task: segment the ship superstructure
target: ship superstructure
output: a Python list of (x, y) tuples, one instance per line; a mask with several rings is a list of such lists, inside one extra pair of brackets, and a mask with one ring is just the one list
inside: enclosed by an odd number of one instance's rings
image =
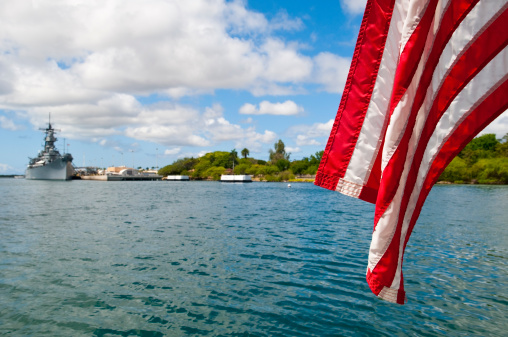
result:
[(72, 164), (73, 157), (70, 153), (66, 153), (62, 156), (56, 148), (54, 143), (58, 140), (55, 136), (56, 132), (61, 130), (54, 129), (49, 120), (47, 129), (41, 128), (40, 130), (45, 132), (45, 142), (43, 150), (41, 150), (35, 158), (30, 158), (28, 166), (27, 166), (25, 178), (28, 179), (53, 180), (70, 180), (74, 171)]

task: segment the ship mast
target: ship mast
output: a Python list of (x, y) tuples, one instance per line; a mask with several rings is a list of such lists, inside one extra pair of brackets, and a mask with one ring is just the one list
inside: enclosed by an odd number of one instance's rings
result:
[(45, 128), (39, 128), (39, 130), (44, 131), (46, 134), (45, 140), (44, 151), (45, 153), (49, 154), (55, 150), (55, 145), (54, 145), (57, 140), (58, 139), (54, 136), (56, 132), (60, 132), (62, 130), (52, 128), (50, 118), (50, 112), (49, 114), (49, 118), (48, 127), (44, 129)]

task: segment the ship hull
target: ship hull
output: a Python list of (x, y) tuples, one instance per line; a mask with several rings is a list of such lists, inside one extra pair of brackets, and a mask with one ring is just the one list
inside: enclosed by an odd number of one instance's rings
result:
[(32, 180), (70, 180), (73, 174), (73, 168), (71, 162), (67, 162), (59, 159), (43, 166), (30, 167), (26, 169), (25, 179)]

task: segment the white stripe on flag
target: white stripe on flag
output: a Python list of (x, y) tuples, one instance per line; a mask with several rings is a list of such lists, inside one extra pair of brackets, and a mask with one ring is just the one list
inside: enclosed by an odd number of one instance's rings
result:
[(375, 203), (374, 230), (369, 252), (367, 280), (372, 291), (377, 295), (390, 301), (404, 304), (405, 294), (402, 273), (403, 256), (405, 247), (427, 195), (446, 165), (471, 139), (508, 106), (508, 35), (505, 23), (508, 19), (508, 0), (368, 0), (367, 7), (343, 97), (316, 179), (317, 185)]
[[(411, 210), (415, 207), (429, 169), (441, 147), (448, 138), (470, 112), (500, 80), (504, 79), (507, 75), (506, 63), (508, 65), (508, 50), (505, 48), (502, 52), (497, 55), (461, 92), (443, 115), (433, 133), (429, 141), (420, 167), (418, 173), (418, 178), (410, 198), (410, 202), (407, 208), (403, 223), (402, 232), (399, 249), (399, 258), (397, 270), (394, 280), (391, 286), (393, 288), (398, 288), (400, 284), (403, 250), (409, 223), (413, 214)], [(415, 130), (414, 135), (419, 134), (420, 130)]]

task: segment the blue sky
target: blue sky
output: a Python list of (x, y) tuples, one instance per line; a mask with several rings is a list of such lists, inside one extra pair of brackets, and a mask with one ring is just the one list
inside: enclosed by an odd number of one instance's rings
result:
[[(267, 160), (269, 150), (278, 139), (283, 140), (292, 159), (299, 159), (324, 149), (341, 97), (366, 1), (356, 0), (291, 1), (157, 0), (138, 1), (134, 0), (37, 0), (29, 1), (7, 0), (0, 3), (0, 138), (3, 145), (0, 151), (0, 174), (24, 173), (29, 156), (35, 156), (41, 147), (43, 135), (38, 129), (47, 125), (49, 112), (54, 127), (60, 129), (57, 146), (62, 153), (64, 146), (74, 157), (75, 166), (89, 165), (98, 166), (124, 165), (139, 167), (164, 166), (181, 157), (200, 156), (207, 152), (249, 149), (252, 157)], [(507, 131), (508, 119), (502, 116), (486, 131), (495, 132), (501, 137)]]

